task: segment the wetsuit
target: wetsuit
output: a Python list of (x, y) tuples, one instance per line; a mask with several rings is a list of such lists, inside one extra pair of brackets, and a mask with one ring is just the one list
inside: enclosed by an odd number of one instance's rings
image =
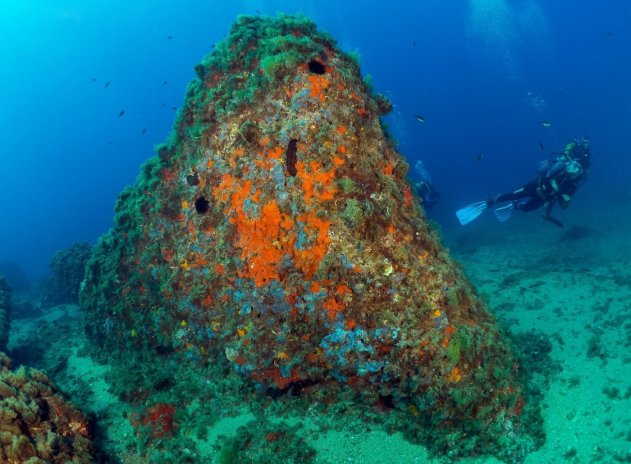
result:
[(438, 192), (435, 191), (430, 183), (425, 181), (421, 181), (414, 184), (415, 189), (418, 196), (423, 199), (423, 204), (427, 207), (432, 207), (438, 202), (439, 196)]
[(539, 208), (545, 204), (546, 200), (539, 193), (540, 179), (536, 179), (531, 181), (513, 192), (501, 194), (494, 197), (488, 202), (491, 204), (502, 202), (515, 201), (515, 208), (525, 211), (531, 211)]
[(515, 208), (524, 211), (532, 211), (545, 205), (544, 218), (558, 225), (563, 225), (558, 221), (550, 216), (550, 211), (556, 202), (564, 209), (568, 206), (572, 196), (576, 191), (586, 174), (584, 168), (572, 159), (556, 159), (554, 164), (544, 164), (545, 169), (540, 170), (540, 176), (512, 192), (498, 195), (488, 200), (486, 204), (490, 206), (496, 203), (512, 201)]

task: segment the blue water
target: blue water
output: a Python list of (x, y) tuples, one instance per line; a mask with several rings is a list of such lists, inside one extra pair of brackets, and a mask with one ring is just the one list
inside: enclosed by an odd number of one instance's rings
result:
[[(346, 1), (236, 1), (168, 0), (139, 1), (1, 0), (0, 5), (0, 212), (0, 263), (17, 262), (33, 280), (45, 275), (52, 253), (80, 240), (93, 242), (110, 227), (116, 195), (136, 178), (140, 165), (167, 136), (195, 64), (225, 35), (237, 14), (305, 13), (337, 38), (342, 49), (360, 53), (363, 73), (371, 75), (376, 91), (389, 95), (396, 107), (388, 122), (410, 164), (421, 158), (442, 195), (440, 203), (428, 213), (448, 235), (459, 229), (454, 212), (460, 206), (517, 186), (534, 176), (539, 161), (577, 135), (591, 137), (594, 156), (591, 178), (577, 194), (571, 209), (587, 218), (593, 208), (606, 208), (612, 202), (629, 201), (631, 164), (631, 5), (627, 0), (585, 1), (502, 0)], [(420, 124), (413, 115), (422, 114), (426, 121)], [(541, 120), (550, 120), (551, 127), (542, 127)]]

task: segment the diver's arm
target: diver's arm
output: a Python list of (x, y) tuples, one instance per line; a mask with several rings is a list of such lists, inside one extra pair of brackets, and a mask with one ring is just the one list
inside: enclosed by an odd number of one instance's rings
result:
[(552, 223), (558, 227), (562, 228), (564, 227), (563, 223), (559, 220), (551, 216), (551, 211), (553, 206), (554, 206), (555, 201), (556, 200), (552, 199), (545, 203), (544, 208), (544, 212), (543, 219), (547, 221)]
[(545, 176), (545, 177), (549, 178), (553, 178), (564, 172), (565, 172), (566, 166), (566, 160), (562, 159), (557, 159), (554, 164), (550, 167)]
[(554, 199), (559, 205), (562, 209), (566, 209), (570, 204), (572, 197), (576, 190), (576, 186), (571, 179), (563, 178), (564, 179), (559, 179), (554, 192)]
[(558, 199), (559, 204), (562, 209), (566, 209), (569, 206), (571, 198), (571, 195), (564, 193), (559, 192)]
[(571, 196), (576, 189), (572, 185), (570, 180), (566, 177), (562, 175), (558, 175), (558, 176), (547, 179), (547, 184), (550, 188), (549, 196), (553, 202), (558, 202), (561, 209), (565, 209), (570, 205)]

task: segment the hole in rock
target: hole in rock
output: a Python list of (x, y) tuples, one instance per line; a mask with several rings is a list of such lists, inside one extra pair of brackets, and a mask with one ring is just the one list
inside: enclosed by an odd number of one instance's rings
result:
[(296, 165), (297, 161), (297, 139), (291, 139), (288, 145), (287, 149), (285, 153), (286, 159), (286, 168), (288, 173), (293, 177), (295, 177), (297, 173)]
[(195, 200), (195, 208), (198, 213), (203, 214), (209, 211), (209, 202), (203, 197), (201, 197)]
[(317, 60), (313, 59), (308, 63), (309, 71), (315, 74), (321, 74), (319, 75), (325, 74), (326, 70), (326, 69), (325, 65), (321, 62)]

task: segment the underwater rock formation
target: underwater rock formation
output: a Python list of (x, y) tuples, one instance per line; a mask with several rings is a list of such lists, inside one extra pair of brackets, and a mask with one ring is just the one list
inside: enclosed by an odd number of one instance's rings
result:
[(65, 401), (43, 372), (23, 367), (12, 371), (10, 360), (4, 353), (0, 352), (0, 462), (10, 464), (34, 464), (93, 463), (88, 422), (81, 412)]
[(85, 274), (85, 266), (92, 253), (92, 244), (83, 242), (73, 244), (67, 248), (57, 252), (53, 257), (50, 264), (52, 273), (49, 278), (45, 281), (43, 287), (42, 304), (45, 308), (65, 303), (70, 303), (77, 304), (79, 301), (79, 296), (80, 286)]
[(87, 313), (87, 331), (94, 341), (115, 353), (133, 349), (176, 354), (192, 363), (211, 362), (225, 364), (269, 394), (314, 394), (333, 402), (341, 387), (356, 390), (358, 400), (404, 411), (409, 423), (430, 431), (426, 441), (434, 451), (456, 454), (495, 452), (502, 435), (504, 448), (518, 434), (522, 397), (510, 344), (503, 338), (495, 322), (427, 221), (405, 178), (409, 167), (385, 134), (378, 117), (391, 107), (381, 96), (374, 96), (361, 79), (358, 64), (307, 19), (282, 16), (276, 18), (240, 17), (227, 38), (199, 64), (170, 138), (144, 166), (136, 184), (123, 192), (117, 202), (114, 228), (101, 239), (87, 267), (81, 298)]
[(11, 290), (4, 277), (0, 275), (0, 351), (5, 350), (7, 345), (10, 327), (10, 314), (11, 294)]

